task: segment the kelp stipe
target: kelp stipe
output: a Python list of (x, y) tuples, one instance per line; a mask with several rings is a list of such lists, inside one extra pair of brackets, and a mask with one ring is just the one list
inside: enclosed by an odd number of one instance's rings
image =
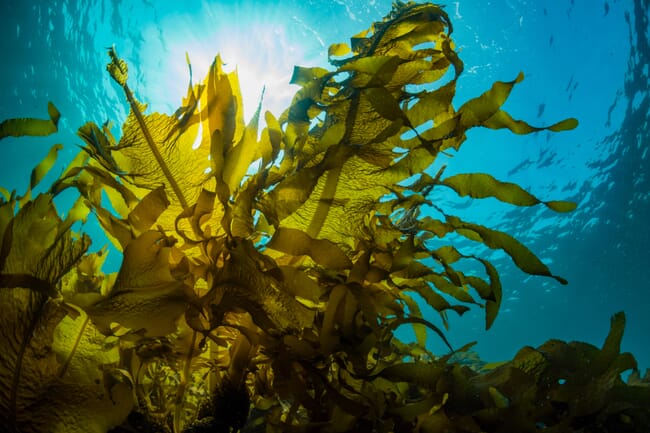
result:
[[(632, 355), (619, 353), (625, 316), (617, 314), (602, 349), (582, 343), (550, 341), (536, 349), (525, 347), (513, 360), (491, 368), (471, 360), (470, 343), (441, 357), (427, 351), (427, 329), (451, 347), (442, 329), (422, 316), (413, 294), (417, 294), (439, 313), (445, 327), (449, 309), (461, 315), (473, 304), (485, 308), (487, 328), (495, 321), (502, 298), (498, 270), (484, 257), (465, 254), (448, 239), (452, 232), (492, 249), (503, 249), (524, 272), (564, 280), (550, 271), (530, 250), (506, 233), (458, 218), (435, 201), (440, 186), (476, 199), (491, 197), (519, 206), (544, 205), (560, 213), (574, 209), (572, 202), (540, 200), (517, 186), (480, 172), (444, 177), (444, 170), (427, 173), (439, 154), (459, 149), (471, 127), (506, 128), (516, 133), (574, 128), (573, 118), (542, 129), (514, 119), (500, 108), (519, 80), (495, 83), (489, 91), (455, 109), (451, 103), (463, 65), (453, 48), (450, 19), (440, 6), (399, 2), (381, 23), (328, 50), (334, 70), (296, 67), (292, 82), (301, 86), (289, 108), (277, 118), (266, 112), (266, 126), (258, 140), (259, 110), (247, 126), (244, 121), (237, 75), (224, 73), (218, 56), (201, 84), (189, 86), (181, 107), (172, 115), (149, 113), (128, 88), (128, 67), (111, 48), (108, 71), (126, 95), (131, 111), (117, 141), (106, 127), (87, 122), (78, 131), (86, 146), (44, 196), (6, 194), (0, 211), (2, 307), (18, 311), (2, 318), (7, 337), (1, 343), (0, 412), (4, 431), (39, 431), (43, 407), (33, 402), (47, 402), (59, 424), (42, 417), (52, 431), (156, 431), (169, 432), (226, 431), (423, 432), (538, 431), (642, 431), (650, 425), (648, 379), (634, 373), (626, 384), (619, 373), (636, 367)], [(102, 254), (86, 254), (89, 239), (72, 236), (70, 223), (93, 211), (107, 236), (124, 255), (118, 274), (101, 273)], [(88, 421), (89, 403), (49, 392), (73, 380), (86, 397), (97, 391), (94, 421)], [(81, 196), (63, 222), (51, 205), (51, 197), (71, 187)], [(412, 326), (418, 341), (406, 345), (393, 334), (402, 325)], [(465, 273), (456, 268), (462, 260), (473, 260), (486, 270), (483, 276)], [(23, 120), (2, 122), (12, 135), (31, 130)], [(53, 150), (32, 178), (41, 179), (57, 152)], [(47, 234), (42, 246), (33, 246), (23, 240), (38, 233)], [(424, 206), (436, 212), (425, 216)]]

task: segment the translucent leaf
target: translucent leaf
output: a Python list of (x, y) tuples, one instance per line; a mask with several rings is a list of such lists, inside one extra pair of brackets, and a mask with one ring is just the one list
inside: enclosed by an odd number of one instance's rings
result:
[[(74, 320), (70, 316), (72, 310), (51, 297), (58, 297), (58, 288), (65, 275), (80, 263), (80, 258), (90, 244), (88, 238), (75, 239), (70, 231), (72, 223), (86, 214), (82, 211), (72, 210), (67, 220), (60, 220), (49, 195), (40, 195), (33, 201), (27, 202), (5, 225), (0, 257), (0, 302), (2, 306), (0, 350), (0, 430), (28, 432), (104, 432), (120, 423), (130, 411), (133, 403), (130, 385), (126, 381), (118, 388), (110, 387), (116, 400), (110, 403), (101, 370), (96, 369), (104, 363), (97, 357), (101, 349), (94, 339), (91, 348), (86, 347), (86, 343), (77, 341), (62, 348), (63, 339), (76, 337), (87, 330), (82, 319), (77, 316), (76, 329), (60, 334), (58, 328)], [(93, 358), (88, 362), (88, 355), (75, 359), (76, 351), (88, 351)], [(115, 350), (110, 363), (116, 363), (118, 354)], [(84, 358), (88, 364), (80, 368), (78, 362)]]
[(539, 275), (550, 276), (554, 278), (562, 284), (567, 284), (566, 280), (558, 276), (552, 274), (546, 265), (526, 247), (514, 238), (506, 233), (490, 229), (480, 225), (464, 222), (457, 218), (449, 216), (447, 220), (456, 230), (460, 234), (470, 239), (478, 241), (493, 249), (501, 249), (507, 253), (518, 267), (525, 272), (534, 275)]
[(576, 206), (575, 202), (555, 201), (543, 202), (514, 183), (498, 181), (489, 174), (481, 173), (470, 173), (468, 174), (459, 174), (445, 178), (441, 183), (451, 188), (461, 196), (469, 196), (473, 198), (479, 198), (494, 197), (504, 202), (520, 206), (530, 206), (541, 203), (545, 204), (549, 208), (559, 212), (568, 212), (574, 210)]
[(60, 113), (51, 101), (48, 104), (48, 112), (50, 119), (46, 120), (30, 118), (24, 118), (8, 119), (0, 122), (0, 140), (10, 136), (18, 137), (21, 136), (46, 136), (57, 132), (58, 123), (60, 118)]
[(89, 306), (86, 310), (93, 321), (103, 333), (109, 333), (111, 323), (116, 322), (126, 327), (136, 330), (143, 330), (147, 336), (161, 336), (175, 331), (177, 321), (186, 308), (189, 299), (185, 289), (184, 274), (183, 268), (187, 263), (182, 262), (174, 266), (170, 258), (172, 248), (161, 233), (154, 231), (147, 231), (127, 245), (124, 251), (124, 259), (113, 288), (107, 297)]
[(339, 57), (344, 56), (350, 52), (350, 48), (347, 44), (343, 43), (339, 43), (335, 44), (332, 44), (328, 49), (328, 56), (330, 57), (335, 56)]

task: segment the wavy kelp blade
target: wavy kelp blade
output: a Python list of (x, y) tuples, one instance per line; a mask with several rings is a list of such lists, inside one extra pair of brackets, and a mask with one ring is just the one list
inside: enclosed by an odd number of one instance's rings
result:
[(486, 92), (479, 97), (470, 100), (461, 106), (458, 111), (459, 116), (450, 125), (463, 130), (476, 126), (481, 126), (493, 129), (499, 129), (506, 128), (517, 134), (527, 134), (539, 131), (548, 130), (556, 132), (574, 129), (578, 125), (578, 121), (574, 118), (569, 118), (556, 123), (547, 127), (539, 127), (533, 126), (521, 120), (515, 120), (506, 112), (500, 109), (509, 95), (514, 85), (521, 82), (524, 78), (521, 72), (514, 81), (506, 82), (495, 82), (490, 90)]
[[(410, 123), (399, 103), (405, 96), (402, 87), (409, 84), (414, 75), (405, 71), (411, 66), (417, 73), (426, 70), (434, 61), (422, 61), (414, 54), (399, 58), (398, 51), (419, 44), (423, 35), (412, 31), (429, 18), (426, 35), (436, 41), (446, 22), (445, 14), (432, 5), (403, 8), (398, 23), (385, 23), (363, 44), (353, 46), (354, 56), (341, 62), (340, 70), (329, 74), (324, 70), (300, 69), (294, 74), (294, 81), (304, 83), (303, 88), (296, 95), (288, 112), (287, 137), (287, 165), (289, 155), (304, 158), (306, 167), (286, 176), (270, 193), (267, 201), (263, 200), (265, 213), (288, 228), (304, 230), (310, 237), (328, 239), (345, 245), (355, 235), (354, 231), (363, 224), (361, 220), (366, 211), (374, 206), (388, 188), (412, 174), (405, 170), (379, 171), (393, 158), (392, 149), (399, 143), (388, 141)], [(303, 137), (311, 118), (320, 112), (327, 113), (323, 126), (312, 131), (308, 140), (301, 142), (302, 138), (291, 143), (293, 136)], [(350, 79), (338, 83), (335, 78), (340, 71), (351, 75)], [(417, 167), (409, 167), (414, 173), (427, 167), (427, 163), (423, 162)], [(439, 53), (435, 61), (441, 60), (442, 69), (449, 65)], [(347, 226), (341, 227), (336, 222), (348, 220)], [(387, 155), (379, 159), (371, 155)], [(297, 161), (292, 164), (299, 167), (302, 163)], [(320, 161), (316, 166), (309, 160)], [(395, 47), (395, 53), (390, 51), (390, 47)]]
[(483, 265), (488, 276), (489, 284), (485, 284), (485, 281), (475, 276), (471, 282), (468, 281), (479, 293), (482, 299), (486, 300), (485, 311), (486, 309), (486, 330), (490, 329), (496, 318), (502, 301), (502, 287), (499, 275), (493, 264), (486, 260), (481, 258), (477, 258)]
[[(313, 323), (314, 312), (304, 306), (291, 294), (292, 290), (276, 277), (279, 270), (270, 258), (258, 252), (251, 241), (239, 238), (230, 250), (230, 258), (214, 285), (223, 293), (223, 298), (219, 304), (219, 308), (241, 308), (251, 313), (254, 321), (263, 320), (267, 326), (260, 326), (265, 330), (272, 329), (284, 333), (308, 327)], [(260, 270), (268, 267), (264, 273)]]
[(3, 368), (0, 369), (0, 431), (22, 431), (22, 426), (31, 424), (32, 413), (31, 406), (37, 405), (47, 392), (47, 384), (55, 379), (59, 369), (59, 363), (55, 354), (51, 349), (55, 326), (65, 317), (65, 311), (59, 309), (52, 303), (48, 303), (47, 295), (22, 287), (8, 288), (0, 283), (0, 302), (3, 308), (1, 319), (0, 333), (2, 337), (0, 341), (0, 362)]
[[(255, 113), (249, 123), (244, 130), (240, 140), (224, 155), (224, 162), (222, 175), (223, 181), (228, 186), (230, 191), (234, 192), (240, 187), (243, 178), (249, 168), (250, 164), (259, 157), (259, 148), (257, 140), (258, 127), (259, 117), (261, 109), (262, 100), (261, 98)], [(236, 95), (241, 99), (240, 93), (239, 89), (236, 89)]]
[(562, 201), (542, 201), (526, 191), (516, 184), (509, 182), (503, 182), (496, 179), (489, 174), (481, 173), (470, 173), (466, 174), (460, 174), (448, 177), (441, 181), (440, 184), (450, 187), (461, 196), (469, 196), (473, 198), (479, 198), (494, 197), (504, 202), (520, 206), (531, 206), (541, 203), (553, 210), (559, 212), (569, 212), (575, 209), (576, 204), (572, 202)]
[[(8, 311), (3, 311), (0, 329), (0, 365), (4, 365), (0, 372), (0, 431), (43, 432), (68, 432), (71, 426), (82, 426), (85, 432), (102, 433), (122, 422), (131, 410), (133, 403), (131, 387), (126, 379), (119, 384), (106, 382), (103, 368), (119, 362), (119, 348), (114, 345), (110, 346), (89, 326), (84, 326), (84, 317), (73, 318), (67, 315), (68, 309), (29, 288), (0, 289), (0, 304)], [(82, 338), (76, 338), (81, 331)]]
[(511, 131), (517, 134), (527, 134), (544, 130), (549, 130), (555, 132), (567, 131), (574, 129), (578, 126), (578, 120), (574, 118), (568, 118), (546, 127), (538, 127), (532, 126), (521, 120), (514, 120), (507, 112), (500, 110), (490, 117), (490, 118), (483, 122), (482, 126), (492, 129), (498, 129), (507, 128)]
[(30, 181), (30, 189), (34, 189), (42, 179), (49, 171), (55, 163), (58, 153), (64, 146), (60, 144), (55, 144), (50, 150), (47, 155), (32, 171)]
[(86, 251), (90, 243), (90, 239), (86, 235), (76, 241), (68, 227), (69, 222), (61, 221), (55, 209), (50, 195), (39, 195), (36, 199), (25, 204), (18, 213), (6, 226), (0, 250), (0, 278), (7, 287), (33, 287), (51, 295), (56, 296), (56, 285), (59, 280)]
[(175, 322), (185, 310), (189, 300), (185, 288), (184, 280), (186, 263), (182, 262), (175, 267), (171, 259), (172, 249), (170, 240), (158, 231), (146, 231), (127, 244), (124, 250), (124, 259), (112, 290), (107, 297), (90, 306), (87, 311), (94, 323), (105, 333), (109, 332), (111, 322), (116, 322), (134, 330), (144, 329), (147, 336), (161, 336), (176, 331)]
[(509, 255), (520, 269), (529, 274), (536, 275), (549, 276), (554, 278), (562, 284), (569, 283), (561, 277), (552, 274), (546, 265), (526, 247), (514, 238), (506, 233), (490, 229), (480, 225), (461, 221), (458, 217), (447, 216), (447, 223), (454, 227), (455, 231), (469, 239), (483, 243), (491, 249), (501, 249)]
[(280, 228), (275, 233), (267, 247), (289, 254), (297, 256), (302, 255), (307, 255), (320, 265), (330, 269), (345, 269), (351, 267), (351, 261), (337, 245), (325, 239), (314, 239), (302, 231), (288, 228)]
[(40, 182), (50, 170), (54, 164), (58, 155), (58, 152), (64, 147), (60, 144), (55, 144), (50, 150), (44, 159), (32, 170), (29, 187), (26, 193), (18, 201), (18, 206), (21, 207), (31, 200), (32, 196), (32, 191)]
[(524, 77), (521, 72), (514, 81), (504, 82), (498, 81), (493, 84), (491, 89), (480, 96), (470, 100), (463, 104), (458, 111), (460, 118), (460, 123), (463, 127), (463, 129), (467, 129), (472, 126), (480, 125), (489, 119), (498, 112), (508, 97), (514, 85), (522, 81)]
[(60, 396), (46, 407), (52, 413), (69, 413), (64, 417), (66, 426), (73, 425), (83, 426), (86, 431), (100, 433), (119, 425), (130, 412), (134, 404), (133, 391), (133, 384), (127, 371), (119, 370), (116, 366), (120, 361), (120, 349), (118, 345), (110, 343), (89, 320), (88, 315), (82, 314), (78, 317), (65, 316), (58, 324), (55, 330), (55, 337), (52, 349), (60, 360), (65, 360), (58, 374), (59, 378), (49, 391)]
[(136, 237), (147, 230), (150, 229), (169, 205), (169, 201), (162, 186), (151, 191), (144, 197), (138, 203), (129, 214), (127, 218), (133, 230)]
[[(67, 313), (67, 309), (61, 307), (50, 298), (58, 295), (57, 288), (63, 276), (69, 272), (87, 250), (90, 242), (86, 236), (75, 240), (69, 229), (72, 221), (62, 221), (56, 212), (50, 195), (39, 195), (35, 200), (26, 202), (15, 216), (2, 214), (3, 233), (0, 251), (0, 299), (3, 310), (0, 361), (4, 367), (0, 371), (0, 419), (9, 424), (2, 431), (23, 431), (22, 425), (34, 426), (32, 418), (38, 412), (38, 421), (47, 424), (50, 417), (45, 415), (48, 404), (43, 405), (52, 390), (51, 386), (59, 371), (59, 360), (52, 350), (53, 330)], [(51, 430), (50, 426), (41, 425), (42, 430)], [(75, 216), (84, 214), (74, 211)]]
[[(471, 126), (508, 128), (518, 133), (541, 130), (510, 118), (501, 108), (512, 84), (500, 83), (457, 113), (451, 104), (462, 63), (454, 53), (449, 18), (439, 6), (397, 2), (388, 18), (352, 39), (350, 46), (333, 46), (329, 52), (338, 71), (297, 70), (296, 79), (302, 86), (290, 108), (277, 121), (272, 117), (260, 143), (241, 118), (241, 102), (236, 75), (223, 73), (217, 60), (205, 82), (190, 88), (181, 108), (172, 116), (150, 114), (126, 93), (133, 108), (118, 145), (103, 128), (82, 126), (90, 162), (83, 153), (50, 190), (76, 187), (82, 196), (61, 222), (48, 199), (27, 200), (14, 216), (16, 197), (7, 193), (0, 209), (0, 300), (11, 311), (0, 317), (0, 431), (107, 432), (131, 410), (133, 390), (145, 421), (116, 429), (127, 431), (255, 430), (263, 426), (272, 431), (499, 431), (646, 430), (650, 395), (641, 384), (626, 386), (619, 374), (636, 366), (632, 355), (619, 353), (625, 318), (617, 313), (602, 349), (584, 343), (551, 341), (536, 349), (524, 348), (513, 361), (481, 373), (482, 363), (468, 353), (436, 357), (424, 347), (427, 327), (448, 344), (443, 330), (422, 317), (418, 294), (446, 320), (447, 310), (466, 312), (466, 303), (484, 303), (487, 328), (494, 322), (501, 302), (501, 284), (495, 267), (484, 258), (464, 255), (448, 243), (455, 233), (507, 253), (524, 272), (554, 277), (534, 254), (508, 235), (446, 214), (433, 189), (441, 184), (474, 198), (493, 197), (519, 206), (541, 203), (522, 189), (482, 174), (447, 177), (423, 175), (441, 151), (459, 148)], [(69, 237), (71, 221), (85, 219), (90, 209), (124, 248), (124, 261), (118, 274), (103, 276), (99, 254), (83, 256), (88, 240)], [(230, 407), (229, 379), (246, 388), (243, 414), (214, 414), (214, 406)], [(453, 66), (455, 75), (436, 91), (414, 93), (409, 85), (436, 82)], [(121, 86), (126, 86), (127, 67), (114, 53), (108, 69)], [(396, 327), (413, 324), (417, 341), (408, 344), (396, 339)], [(466, 259), (481, 261), (487, 278), (461, 273)], [(543, 202), (555, 211), (571, 210), (567, 202)], [(262, 160), (260, 172), (248, 175), (248, 166), (256, 157)], [(571, 118), (545, 129), (560, 130), (575, 126)], [(442, 214), (446, 222), (427, 215), (427, 206)], [(130, 372), (114, 366), (119, 363), (137, 369), (133, 382)], [(158, 164), (156, 152), (167, 166), (169, 174)], [(244, 420), (253, 405), (255, 417)]]
[(10, 136), (16, 137), (25, 136), (46, 136), (57, 132), (58, 123), (60, 118), (60, 113), (52, 102), (48, 102), (48, 109), (49, 119), (21, 118), (9, 119), (5, 120), (0, 123), (0, 140)]

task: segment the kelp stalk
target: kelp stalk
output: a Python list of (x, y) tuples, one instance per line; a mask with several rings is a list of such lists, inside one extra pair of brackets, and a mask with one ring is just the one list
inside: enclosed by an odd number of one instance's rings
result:
[(118, 58), (117, 54), (113, 46), (109, 50), (109, 55), (112, 61), (107, 65), (107, 69), (114, 80), (121, 86), (124, 91), (132, 112), (135, 116), (147, 143), (159, 166), (163, 172), (183, 209), (188, 209), (188, 204), (179, 186), (176, 182), (166, 162), (158, 150), (157, 146), (145, 122), (138, 103), (135, 99), (127, 83), (128, 75), (128, 67), (125, 61)]

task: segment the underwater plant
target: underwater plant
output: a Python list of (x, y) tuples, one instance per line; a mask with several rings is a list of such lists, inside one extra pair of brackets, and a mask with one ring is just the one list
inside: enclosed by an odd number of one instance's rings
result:
[[(249, 123), (245, 124), (237, 74), (224, 72), (218, 55), (201, 84), (190, 83), (181, 107), (173, 115), (147, 112), (128, 87), (128, 65), (110, 48), (108, 72), (124, 93), (131, 110), (117, 141), (107, 124), (86, 123), (77, 131), (84, 148), (43, 194), (31, 194), (55, 161), (60, 144), (33, 170), (29, 188), (22, 196), (0, 189), (0, 432), (369, 432), (567, 432), (646, 431), (650, 426), (650, 376), (640, 377), (632, 354), (619, 352), (625, 321), (623, 313), (613, 316), (610, 332), (602, 348), (579, 342), (550, 341), (537, 348), (525, 347), (510, 361), (490, 366), (476, 361), (469, 344), (454, 350), (445, 335), (448, 313), (463, 314), (472, 306), (485, 309), (486, 329), (495, 322), (502, 299), (498, 269), (485, 257), (466, 253), (453, 241), (459, 236), (491, 250), (503, 250), (522, 271), (567, 283), (510, 234), (456, 217), (435, 200), (441, 188), (476, 199), (490, 197), (518, 206), (544, 205), (557, 212), (570, 212), (576, 205), (565, 201), (542, 201), (514, 183), (500, 181), (485, 172), (444, 176), (445, 165), (431, 171), (438, 156), (458, 151), (471, 127), (506, 129), (518, 134), (573, 129), (578, 123), (572, 118), (541, 128), (513, 118), (501, 108), (522, 75), (509, 82), (496, 82), (488, 91), (455, 109), (452, 102), (463, 65), (451, 41), (452, 23), (440, 5), (397, 2), (388, 16), (352, 38), (350, 44), (334, 44), (328, 51), (333, 70), (296, 67), (292, 82), (301, 86), (288, 109), (278, 117), (265, 112), (266, 126), (258, 136), (259, 108)], [(89, 253), (90, 237), (72, 230), (92, 213), (124, 260), (116, 273), (102, 272), (105, 250)], [(0, 136), (47, 135), (57, 130), (59, 113), (50, 103), (50, 119), (10, 119), (0, 123)], [(62, 215), (51, 200), (66, 189), (78, 192), (78, 200)], [(419, 298), (441, 315), (442, 329), (420, 314)], [(434, 354), (426, 346), (431, 335), (447, 344), (450, 353)], [(401, 326), (412, 326), (417, 341), (404, 343), (394, 334)], [(477, 263), (484, 272), (465, 272), (464, 262)], [(620, 375), (633, 369), (626, 383)]]

